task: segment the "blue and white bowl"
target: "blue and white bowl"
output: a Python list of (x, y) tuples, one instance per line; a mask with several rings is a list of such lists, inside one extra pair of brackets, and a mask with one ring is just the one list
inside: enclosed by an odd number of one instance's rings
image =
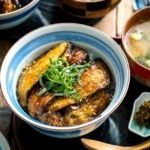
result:
[(20, 24), (29, 18), (33, 13), (37, 7), (40, 1), (41, 0), (32, 0), (30, 3), (23, 7), (17, 10), (4, 14), (0, 14), (0, 30), (2, 29), (6, 29), (14, 27)]
[[(34, 129), (46, 135), (58, 138), (71, 138), (81, 136), (86, 134), (94, 130), (100, 126), (117, 108), (123, 100), (127, 92), (130, 80), (130, 71), (127, 59), (124, 53), (118, 44), (106, 34), (92, 27), (80, 24), (70, 23), (60, 23), (39, 28), (29, 33), (16, 42), (11, 48), (7, 54), (3, 62), (1, 69), (1, 85), (3, 93), (10, 107), (15, 114), (30, 125)], [(69, 127), (56, 127), (44, 124), (34, 119), (27, 114), (20, 106), (17, 100), (16, 91), (16, 86), (18, 78), (21, 73), (22, 69), (29, 63), (49, 49), (62, 41), (72, 41), (77, 45), (87, 50), (92, 56), (102, 58), (109, 67), (112, 73), (113, 79), (116, 84), (115, 94), (111, 102), (107, 108), (97, 117), (91, 121), (83, 124)]]

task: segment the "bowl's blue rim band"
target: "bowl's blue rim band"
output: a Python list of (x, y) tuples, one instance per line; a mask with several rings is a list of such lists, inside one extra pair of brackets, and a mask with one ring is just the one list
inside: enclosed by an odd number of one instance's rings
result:
[(81, 134), (80, 133), (81, 131), (79, 129), (74, 131), (58, 132), (54, 131), (50, 131), (46, 130), (45, 132), (45, 129), (41, 129), (37, 128), (34, 126), (30, 125), (31, 127), (40, 132), (47, 135), (53, 135), (54, 137), (58, 137), (59, 135), (59, 138), (63, 138), (66, 137), (67, 139), (68, 135), (70, 137), (75, 137)]
[[(116, 85), (119, 90), (118, 90), (116, 94), (116, 91), (114, 97), (119, 97), (123, 86), (123, 82), (125, 77), (123, 75), (123, 69), (121, 65), (121, 63), (118, 57), (114, 54), (112, 55), (113, 59), (113, 61), (111, 58), (108, 53), (110, 52), (108, 51), (112, 51), (111, 47), (99, 39), (95, 38), (95, 37), (84, 34), (83, 33), (81, 34), (77, 32), (52, 32), (54, 33), (49, 33), (45, 35), (38, 37), (24, 45), (18, 53), (16, 53), (10, 62), (10, 64), (6, 73), (7, 78), (6, 79), (6, 86), (9, 96), (14, 102), (15, 106), (17, 109), (21, 109), (20, 106), (15, 103), (16, 100), (14, 95), (13, 94), (13, 89), (11, 88), (13, 84), (12, 80), (14, 77), (14, 73), (16, 69), (16, 67), (22, 57), (27, 55), (29, 51), (37, 48), (41, 46), (41, 41), (43, 45), (44, 44), (48, 44), (48, 43), (53, 41), (57, 42), (62, 41), (71, 41), (75, 42), (86, 41), (86, 43), (89, 43), (93, 46), (101, 49), (112, 61), (115, 67), (116, 66), (118, 68), (116, 74), (117, 72), (117, 76), (122, 76), (122, 80), (117, 79), (117, 85)], [(24, 111), (24, 113), (26, 117), (31, 117), (29, 116)], [(32, 44), (36, 42), (36, 46), (35, 44)], [(12, 63), (13, 65), (13, 66), (11, 65)]]
[(14, 17), (9, 18), (0, 20), (0, 25), (13, 22), (17, 20), (21, 19), (28, 14), (34, 10), (39, 4), (39, 1), (37, 4), (32, 7), (28, 10), (23, 13), (21, 13), (21, 14)]

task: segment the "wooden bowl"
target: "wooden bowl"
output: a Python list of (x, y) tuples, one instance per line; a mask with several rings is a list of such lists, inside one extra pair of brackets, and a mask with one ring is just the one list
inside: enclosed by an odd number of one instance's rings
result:
[(145, 67), (139, 63), (132, 57), (127, 48), (125, 40), (125, 37), (130, 28), (134, 26), (137, 22), (138, 20), (143, 18), (148, 17), (150, 16), (150, 6), (148, 7), (146, 7), (136, 12), (128, 19), (123, 28), (122, 34), (121, 37), (121, 44), (124, 51), (128, 59), (130, 67), (131, 74), (137, 81), (146, 86), (150, 87), (150, 69), (149, 69)]
[(121, 0), (56, 0), (56, 1), (61, 9), (65, 11), (67, 13), (76, 17), (87, 19), (99, 18), (104, 16), (114, 8), (116, 7)]

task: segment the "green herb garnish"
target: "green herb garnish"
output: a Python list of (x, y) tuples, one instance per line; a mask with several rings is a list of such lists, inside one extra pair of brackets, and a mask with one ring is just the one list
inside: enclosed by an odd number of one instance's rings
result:
[(81, 65), (74, 64), (70, 66), (66, 59), (62, 58), (57, 59), (59, 60), (53, 61), (50, 58), (50, 64), (45, 73), (41, 74), (40, 79), (39, 77), (39, 82), (42, 87), (42, 89), (38, 94), (38, 96), (40, 96), (46, 92), (50, 91), (54, 92), (54, 95), (57, 96), (63, 96), (67, 97), (71, 96), (72, 97), (76, 100), (80, 100), (80, 98), (77, 92), (77, 90), (73, 89), (75, 84), (80, 81), (79, 80), (81, 75), (90, 64), (89, 62)]
[(150, 68), (150, 48), (145, 56), (142, 56), (142, 55), (135, 58), (135, 60), (141, 64), (142, 65), (148, 68)]

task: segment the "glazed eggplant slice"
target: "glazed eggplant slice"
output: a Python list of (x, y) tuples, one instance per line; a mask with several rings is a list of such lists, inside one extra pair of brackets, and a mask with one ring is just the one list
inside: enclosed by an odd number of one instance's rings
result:
[[(78, 93), (82, 101), (88, 97), (93, 94), (98, 90), (106, 88), (109, 85), (110, 81), (110, 73), (108, 68), (104, 62), (100, 59), (95, 59), (95, 60), (91, 66), (81, 75), (79, 82), (75, 85), (75, 89), (77, 90), (79, 89)], [(56, 99), (48, 106), (47, 111), (57, 111), (66, 107), (70, 105), (72, 105), (77, 103), (79, 102), (71, 97), (61, 97)]]
[(31, 93), (29, 94), (28, 101), (28, 111), (29, 115), (35, 118), (36, 118), (37, 115), (42, 113), (45, 110), (49, 103), (51, 103), (51, 101), (55, 98), (54, 93), (50, 92), (52, 93), (48, 92), (45, 93), (41, 96), (37, 96), (40, 88), (41, 88), (39, 84), (36, 84), (33, 89)]
[(77, 46), (76, 46), (71, 42), (69, 42), (68, 45), (68, 47), (63, 56), (64, 59), (65, 57), (70, 65), (77, 64), (81, 64), (85, 62), (89, 61), (89, 56), (87, 52), (83, 49)]
[[(44, 94), (40, 96), (38, 96), (38, 92), (42, 89), (41, 88), (40, 86), (34, 86), (29, 94), (28, 103), (28, 112), (32, 117), (36, 117), (36, 115), (42, 113), (44, 111), (48, 104), (49, 104), (56, 98), (52, 92)], [(88, 53), (84, 50), (78, 47), (73, 45), (72, 43), (68, 42), (68, 45), (65, 52), (62, 57), (67, 59), (67, 60), (71, 65), (74, 64), (82, 64), (80, 63), (87, 61), (89, 57), (88, 58)], [(68, 103), (69, 99), (71, 104), (72, 99), (70, 98), (68, 98), (66, 102), (65, 100), (64, 103)], [(73, 102), (74, 104), (74, 99)]]
[(85, 101), (83, 103), (79, 103), (75, 105), (73, 105), (63, 111), (51, 112), (50, 111), (39, 115), (37, 116), (39, 121), (49, 125), (56, 126), (71, 126), (81, 124), (89, 121), (93, 119), (105, 110), (108, 105), (113, 97), (114, 92), (114, 88), (110, 89), (112, 90), (104, 89), (97, 92)]
[(87, 71), (86, 71), (82, 74), (80, 79), (80, 83), (76, 83), (78, 84), (74, 87), (77, 89), (81, 89), (79, 91), (79, 95), (80, 95), (82, 99), (88, 97), (86, 96), (90, 96), (90, 95), (95, 93), (96, 91), (107, 87), (110, 83), (110, 78), (111, 78), (109, 69), (102, 59), (96, 58), (93, 62), (92, 64)]
[(97, 115), (104, 111), (104, 110), (108, 105), (110, 102), (112, 98), (112, 94), (110, 94), (106, 91), (108, 90), (103, 90), (99, 92), (98, 92), (90, 98), (90, 100), (86, 103), (81, 104), (80, 106), (75, 108), (76, 109), (71, 109), (67, 111), (64, 117), (64, 124), (67, 124), (65, 125), (63, 126), (69, 126), (81, 124), (89, 121), (96, 117)]
[(37, 82), (39, 79), (39, 75), (40, 77), (41, 73), (45, 72), (48, 66), (49, 66), (50, 58), (54, 60), (58, 59), (65, 51), (68, 45), (68, 43), (67, 42), (63, 42), (59, 44), (52, 49), (50, 50), (45, 54), (36, 60), (34, 61), (23, 70), (19, 78), (17, 85), (17, 91), (18, 101), (20, 104), (22, 108), (27, 107), (27, 99), (28, 93), (31, 89)]

